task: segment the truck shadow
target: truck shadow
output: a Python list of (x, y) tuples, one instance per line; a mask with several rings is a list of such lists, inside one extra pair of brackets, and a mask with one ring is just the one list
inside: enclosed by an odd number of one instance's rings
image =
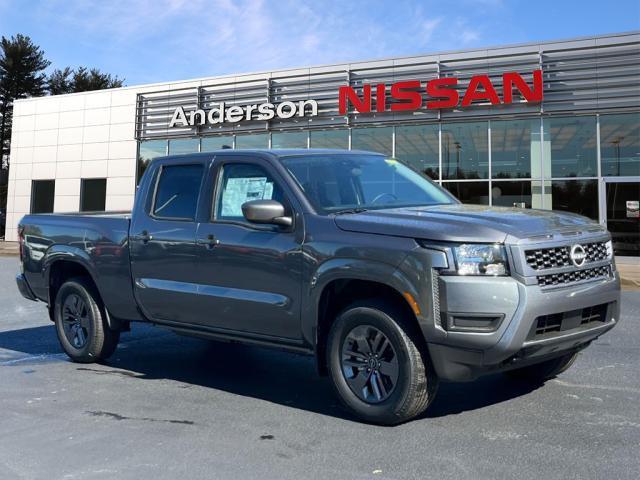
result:
[[(207, 341), (177, 336), (167, 331), (144, 325), (134, 325), (132, 332), (123, 335), (120, 345), (111, 359), (101, 365), (74, 364), (77, 375), (94, 374), (124, 375), (134, 381), (149, 379), (179, 381), (179, 388), (210, 388), (352, 421), (354, 417), (339, 403), (328, 378), (318, 376), (314, 358), (280, 351), (249, 346)], [(454, 384), (442, 383), (433, 404), (422, 418), (443, 417), (494, 405), (529, 393), (539, 387), (508, 380), (500, 375), (492, 375), (470, 383)], [(53, 325), (0, 332), (0, 348), (12, 351), (17, 359), (23, 358), (26, 363), (17, 362), (6, 355), (0, 355), (0, 368), (29, 363), (29, 357), (47, 362), (47, 356), (51, 356), (51, 361), (63, 361)]]

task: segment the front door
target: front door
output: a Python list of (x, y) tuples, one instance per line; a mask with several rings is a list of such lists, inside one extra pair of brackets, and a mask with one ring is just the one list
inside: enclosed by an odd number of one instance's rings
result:
[(640, 180), (633, 178), (627, 179), (605, 179), (606, 197), (606, 213), (607, 229), (611, 232), (614, 251), (617, 256), (640, 256), (640, 213), (639, 209), (640, 197)]
[(149, 192), (141, 192), (144, 199), (148, 193), (153, 197), (147, 206), (137, 206), (130, 229), (130, 242), (131, 264), (136, 300), (146, 316), (152, 320), (191, 323), (198, 314), (192, 307), (193, 299), (196, 295), (196, 287), (194, 282), (195, 256), (196, 213), (201, 186), (206, 166), (203, 162), (191, 164), (158, 165), (155, 174), (155, 181), (148, 187)]
[(198, 282), (200, 286), (198, 306), (202, 313), (199, 323), (210, 327), (243, 333), (290, 339), (300, 339), (300, 308), (302, 253), (302, 228), (301, 217), (296, 218), (292, 227), (251, 224), (243, 218), (241, 207), (246, 201), (260, 199), (274, 199), (284, 204), (288, 215), (294, 215), (295, 209), (293, 198), (279, 175), (267, 161), (249, 156), (216, 157), (217, 171), (210, 221), (199, 224), (196, 236)]

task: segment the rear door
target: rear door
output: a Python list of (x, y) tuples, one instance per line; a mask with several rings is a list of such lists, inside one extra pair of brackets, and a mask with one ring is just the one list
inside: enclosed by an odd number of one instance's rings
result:
[(147, 317), (154, 320), (176, 322), (193, 323), (197, 313), (192, 307), (192, 302), (197, 290), (194, 283), (194, 274), (196, 263), (195, 236), (198, 204), (203, 181), (210, 161), (198, 160), (191, 162), (172, 163), (169, 158), (155, 165), (152, 179), (146, 187), (147, 191), (137, 193), (147, 201), (136, 205), (130, 229), (131, 264), (136, 300)]
[[(226, 156), (216, 155), (215, 190), (213, 195), (210, 218), (200, 224), (196, 235), (197, 265), (196, 269), (200, 290), (197, 303), (202, 314), (198, 323), (211, 327), (243, 333), (298, 340), (301, 336), (300, 312), (303, 224), (299, 206), (283, 179), (269, 161), (256, 156), (235, 154)], [(286, 214), (294, 217), (294, 225), (290, 227), (251, 224), (242, 216), (241, 207), (247, 200), (272, 199), (285, 204)]]

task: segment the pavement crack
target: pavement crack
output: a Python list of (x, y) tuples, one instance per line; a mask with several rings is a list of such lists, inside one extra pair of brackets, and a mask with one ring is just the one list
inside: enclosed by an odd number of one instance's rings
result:
[(96, 369), (84, 367), (80, 367), (75, 370), (82, 371), (87, 371), (92, 372), (103, 375), (118, 375), (136, 378), (144, 376), (137, 373), (124, 370), (106, 370)]
[(102, 411), (86, 411), (85, 413), (92, 416), (97, 417), (105, 417), (110, 418), (114, 420), (121, 421), (125, 421), (129, 420), (136, 421), (154, 422), (174, 424), (189, 425), (195, 425), (195, 422), (188, 420), (164, 419), (160, 419), (149, 417), (131, 417), (112, 412)]

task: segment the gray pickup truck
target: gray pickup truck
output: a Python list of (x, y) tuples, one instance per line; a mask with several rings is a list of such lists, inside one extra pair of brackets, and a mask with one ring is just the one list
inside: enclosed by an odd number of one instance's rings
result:
[(106, 360), (115, 350), (121, 333), (134, 321), (149, 322), (180, 333), (203, 338), (272, 346), (315, 356), (321, 374), (329, 374), (339, 397), (362, 420), (383, 424), (398, 424), (422, 413), (435, 396), (439, 381), (467, 381), (491, 372), (506, 372), (509, 376), (539, 383), (569, 368), (579, 351), (619, 322), (620, 286), (608, 231), (583, 216), (549, 211), (464, 205), (440, 187), (398, 160), (367, 152), (329, 150), (223, 151), (155, 159), (143, 175), (131, 213), (26, 215), (19, 226), (22, 271), (17, 277), (18, 288), (26, 298), (46, 302), (63, 350), (77, 363)]

